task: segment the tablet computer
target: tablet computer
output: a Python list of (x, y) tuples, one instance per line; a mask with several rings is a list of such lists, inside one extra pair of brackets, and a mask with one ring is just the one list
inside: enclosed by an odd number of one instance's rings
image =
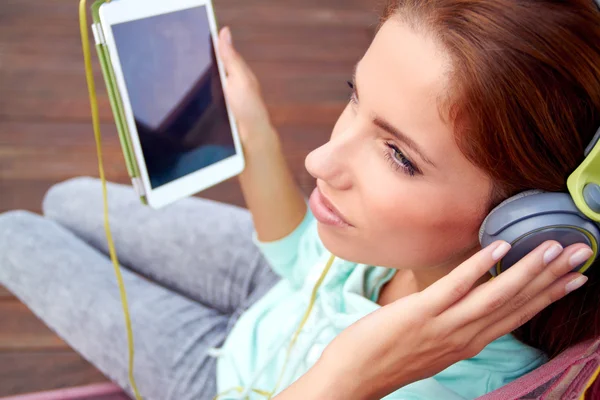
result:
[(240, 173), (244, 167), (244, 159), (235, 121), (224, 96), (222, 82), (226, 79), (223, 67), (217, 52), (217, 28), (211, 0), (114, 0), (99, 7), (100, 28), (108, 54), (114, 87), (117, 91), (131, 152), (139, 172), (139, 181), (133, 185), (153, 208), (157, 208), (205, 189)]

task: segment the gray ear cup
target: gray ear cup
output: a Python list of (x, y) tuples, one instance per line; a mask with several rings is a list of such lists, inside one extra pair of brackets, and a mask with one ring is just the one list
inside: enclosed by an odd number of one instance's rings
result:
[(573, 270), (583, 272), (595, 259), (598, 254), (598, 244), (600, 240), (600, 228), (579, 211), (569, 195), (565, 193), (534, 191), (526, 191), (508, 199), (493, 209), (482, 223), (479, 236), (482, 248), (497, 240), (504, 240), (511, 244), (512, 248), (507, 254), (490, 272), (495, 276), (513, 265), (539, 245), (548, 240), (556, 240), (564, 247), (577, 243), (585, 243), (594, 250), (594, 256), (584, 264), (578, 266)]
[(505, 205), (511, 203), (524, 197), (525, 197), (537, 194), (544, 193), (544, 191), (538, 190), (529, 190), (517, 194), (513, 196), (508, 198), (502, 202), (490, 211), (484, 220), (479, 230), (479, 239), (481, 243), (482, 238), (485, 231), (485, 227), (487, 222), (492, 215), (499, 209)]
[(600, 213), (600, 185), (593, 183), (588, 183), (584, 188), (583, 195), (586, 203), (595, 213)]

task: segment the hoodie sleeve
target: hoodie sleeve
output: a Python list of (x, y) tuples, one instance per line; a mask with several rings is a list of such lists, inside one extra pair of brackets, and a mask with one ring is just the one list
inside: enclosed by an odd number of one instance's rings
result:
[(383, 398), (382, 400), (430, 400), (434, 399), (453, 400), (471, 400), (462, 396), (442, 385), (433, 378), (428, 378), (423, 380), (412, 383)]
[(253, 234), (253, 240), (270, 265), (274, 272), (291, 283), (294, 288), (300, 288), (304, 282), (307, 274), (310, 269), (316, 262), (322, 254), (326, 251), (318, 235), (316, 220), (308, 207), (307, 212), (301, 222), (293, 231), (283, 238), (273, 241), (265, 242), (259, 241), (255, 230)]

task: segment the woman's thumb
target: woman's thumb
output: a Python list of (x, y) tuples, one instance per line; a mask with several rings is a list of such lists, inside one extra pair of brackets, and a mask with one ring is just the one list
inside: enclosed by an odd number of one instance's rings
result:
[(229, 28), (227, 26), (221, 30), (219, 37), (219, 46), (222, 58), (226, 68), (229, 69), (231, 68), (235, 58), (235, 50), (233, 49), (231, 32)]
[(225, 27), (224, 29), (223, 27), (221, 34), (223, 39), (228, 45), (232, 45), (232, 36), (231, 31), (229, 27)]

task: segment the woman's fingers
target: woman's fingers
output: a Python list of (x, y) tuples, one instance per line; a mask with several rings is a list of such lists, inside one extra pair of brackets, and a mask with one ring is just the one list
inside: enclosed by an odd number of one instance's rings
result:
[(231, 31), (229, 27), (223, 27), (225, 28), (221, 29), (220, 35), (221, 37), (227, 44), (232, 45), (233, 41)]
[[(568, 247), (563, 251), (557, 250), (554, 254), (555, 259), (549, 258), (545, 260), (550, 262), (547, 266), (542, 264), (542, 270), (538, 274), (528, 281), (523, 289), (518, 292), (511, 292), (509, 299), (503, 306), (499, 307), (495, 310), (491, 310), (477, 323), (480, 330), (494, 324), (512, 314), (517, 313), (529, 303), (539, 297), (547, 295), (546, 290), (559, 280), (570, 272), (577, 266), (586, 261), (593, 253), (589, 247), (583, 244), (575, 244)], [(557, 243), (547, 249), (544, 255), (547, 257)], [(506, 273), (507, 274), (512, 270), (512, 266)], [(502, 273), (498, 278), (502, 278)]]
[(486, 345), (495, 339), (511, 332), (527, 322), (542, 310), (554, 302), (562, 298), (567, 294), (580, 287), (587, 281), (587, 277), (578, 273), (569, 273), (556, 281), (536, 296), (523, 306), (515, 310), (507, 316), (499, 321), (490, 324), (474, 337), (476, 342), (474, 346), (478, 348)]
[(231, 46), (231, 35), (230, 31), (228, 27), (225, 27), (220, 30), (218, 37), (218, 52), (221, 59), (224, 67), (226, 75), (230, 75), (231, 65), (231, 55), (229, 49), (230, 44)]
[(237, 52), (233, 46), (232, 35), (229, 27), (225, 27), (220, 30), (218, 45), (220, 55), (227, 75), (239, 75), (244, 72), (246, 65), (242, 57)]
[[(438, 323), (442, 332), (451, 330), (457, 326), (465, 326), (471, 336), (477, 338), (482, 331), (489, 335), (501, 336), (510, 332), (530, 319), (545, 307), (564, 296), (567, 290), (564, 285), (578, 277), (586, 278), (579, 274), (568, 273), (591, 256), (592, 252), (590, 248), (582, 244), (575, 244), (563, 249), (556, 241), (548, 241), (539, 246), (513, 266), (493, 280), (478, 287), (461, 300), (439, 316)], [(576, 284), (571, 284), (568, 290), (574, 290)]]
[[(486, 316), (497, 315), (496, 311), (508, 304), (514, 304), (515, 299), (521, 299), (523, 295), (534, 296), (556, 279), (569, 271), (565, 271), (541, 287), (536, 292), (522, 291), (526, 286), (540, 276), (546, 265), (562, 252), (562, 248), (557, 241), (546, 241), (524, 257), (517, 263), (494, 279), (476, 288), (462, 301), (449, 308), (441, 318), (441, 324), (454, 324), (458, 321), (465, 325), (478, 320)], [(544, 274), (548, 278), (548, 273)]]
[(504, 241), (496, 241), (480, 251), (454, 269), (450, 274), (434, 283), (422, 292), (422, 298), (428, 303), (424, 308), (429, 310), (433, 315), (437, 315), (445, 311), (456, 302), (468, 294), (475, 282), (488, 272), (490, 268), (510, 250), (510, 245)]

